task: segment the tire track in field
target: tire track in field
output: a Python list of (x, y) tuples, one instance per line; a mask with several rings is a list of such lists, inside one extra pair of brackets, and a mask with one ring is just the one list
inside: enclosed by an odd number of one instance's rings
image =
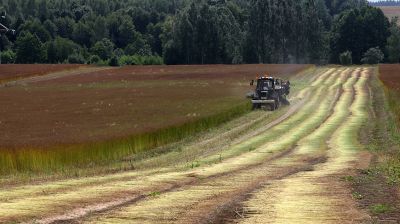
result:
[[(103, 214), (98, 217), (87, 220), (88, 222), (105, 223), (153, 223), (157, 222), (166, 223), (173, 222), (190, 223), (194, 223), (200, 220), (204, 220), (204, 215), (200, 215), (205, 207), (212, 210), (220, 210), (215, 208), (217, 202), (224, 204), (229, 202), (238, 195), (240, 197), (248, 192), (253, 190), (262, 183), (268, 180), (271, 181), (283, 178), (299, 171), (310, 169), (310, 165), (323, 161), (324, 156), (313, 155), (307, 156), (295, 156), (290, 153), (286, 157), (275, 160), (269, 163), (263, 162), (250, 169), (244, 169), (218, 179), (207, 179), (202, 183), (192, 186), (187, 186), (172, 192), (165, 194), (154, 200), (150, 199), (145, 200), (126, 208), (122, 208), (120, 211)], [(188, 215), (189, 219), (184, 219), (187, 210), (193, 211), (194, 215)], [(334, 98), (336, 91), (332, 91), (331, 98)], [(329, 114), (330, 108), (322, 110)], [(321, 116), (322, 124), (325, 116)], [(256, 160), (256, 158), (248, 158), (248, 160)], [(204, 214), (209, 216), (210, 210)], [(327, 103), (328, 107), (335, 104)], [(313, 128), (318, 127), (318, 123)], [(304, 128), (299, 128), (299, 130), (304, 130)], [(263, 153), (261, 149), (258, 153)], [(236, 181), (240, 181), (239, 186)], [(192, 219), (197, 216), (197, 220)], [(176, 216), (180, 218), (175, 220)], [(298, 139), (302, 139), (300, 135)], [(286, 146), (282, 145), (283, 149)]]
[[(357, 82), (351, 90), (347, 90), (349, 95), (351, 91), (354, 98), (351, 104), (345, 103), (339, 108), (338, 115), (343, 120), (340, 125), (334, 128), (334, 132), (327, 142), (325, 148), (328, 159), (326, 163), (316, 166), (314, 171), (308, 172), (303, 172), (270, 185), (259, 191), (254, 193), (251, 199), (244, 204), (249, 211), (246, 218), (239, 220), (242, 223), (362, 223), (371, 218), (364, 212), (358, 210), (356, 204), (352, 198), (350, 190), (343, 181), (340, 181), (340, 177), (351, 174), (351, 170), (358, 166), (366, 165), (371, 157), (368, 154), (360, 155), (359, 150), (363, 148), (357, 141), (357, 134), (363, 123), (367, 119), (366, 111), (368, 96), (366, 89), (366, 84), (371, 71), (365, 69), (359, 72), (360, 76)], [(314, 150), (303, 149), (301, 153), (311, 152)]]
[(2, 87), (23, 86), (33, 83), (35, 83), (43, 81), (47, 81), (64, 77), (78, 75), (95, 72), (112, 69), (116, 69), (114, 68), (102, 67), (84, 67), (80, 68), (64, 71), (55, 72), (44, 75), (28, 77), (6, 82), (0, 84), (0, 88)]
[[(92, 197), (101, 195), (103, 195), (97, 191), (101, 191), (105, 190), (108, 194), (107, 190), (111, 189), (114, 187), (113, 192), (117, 194), (117, 195), (112, 194), (111, 197), (118, 197), (119, 194), (122, 197), (137, 192), (139, 196), (143, 197), (143, 193), (146, 189), (140, 188), (140, 184), (134, 183), (135, 181), (130, 182), (128, 181), (121, 182), (113, 183), (107, 186), (101, 186), (98, 188), (78, 190), (72, 192), (68, 192), (71, 194), (57, 194), (41, 197), (28, 198), (24, 201), (19, 202), (24, 205), (31, 200), (33, 200), (31, 204), (35, 207), (35, 203), (38, 203), (36, 207), (36, 211), (32, 211), (26, 210), (15, 213), (17, 214), (21, 217), (25, 216), (28, 217), (34, 213), (38, 213), (43, 212), (43, 214), (47, 214), (52, 209), (55, 207), (60, 206), (60, 209), (64, 209), (68, 207), (62, 203), (77, 203), (77, 201), (69, 200), (69, 196), (77, 197), (81, 197), (83, 200), (83, 205), (90, 205)], [(169, 174), (161, 175), (157, 176), (157, 178), (149, 179), (142, 182), (162, 182), (159, 184), (167, 186), (159, 186), (159, 189), (168, 189), (168, 186), (172, 186), (173, 189), (176, 186), (173, 182), (175, 181), (179, 184), (191, 184), (193, 180), (196, 180), (198, 178), (192, 176), (190, 177), (184, 175), (191, 175), (191, 173), (186, 173), (181, 177), (182, 173), (167, 173)], [(46, 201), (53, 199), (57, 202), (47, 204), (39, 203), (38, 202)], [(113, 202), (110, 198), (105, 197), (101, 199), (104, 201), (103, 205), (110, 201)], [(7, 214), (12, 213), (17, 211), (13, 210), (8, 210), (9, 213), (7, 213), (7, 209), (0, 212), (5, 212), (2, 214)], [(7, 203), (12, 208), (14, 202), (16, 201), (11, 200)], [(127, 191), (130, 187), (135, 189), (135, 185), (137, 187), (136, 191)], [(149, 190), (158, 188), (157, 186), (153, 186)], [(216, 174), (225, 173), (220, 171), (215, 173)], [(208, 174), (209, 176), (205, 176), (208, 178), (213, 175)], [(121, 184), (121, 186), (114, 186), (112, 184), (117, 185)], [(40, 207), (40, 205), (43, 205), (46, 204), (46, 206)], [(245, 164), (246, 165), (250, 165), (253, 163)], [(84, 196), (90, 195), (88, 198)], [(34, 212), (30, 215), (29, 212)], [(92, 196), (91, 193), (95, 194)], [(50, 206), (52, 208), (47, 208)], [(19, 208), (14, 208), (17, 210)]]

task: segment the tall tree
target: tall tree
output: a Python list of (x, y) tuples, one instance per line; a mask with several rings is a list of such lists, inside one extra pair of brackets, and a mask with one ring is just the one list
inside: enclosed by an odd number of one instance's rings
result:
[(324, 41), (324, 29), (322, 20), (319, 18), (319, 14), (317, 8), (316, 0), (305, 0), (305, 4), (304, 8), (305, 12), (305, 24), (306, 24), (305, 28), (306, 38), (305, 36), (306, 42), (306, 50), (308, 53), (308, 62), (313, 63), (320, 63), (324, 58), (325, 53), (324, 52), (325, 49), (324, 44), (326, 44)]
[(389, 35), (388, 29), (389, 27), (389, 22), (381, 10), (370, 6), (367, 6), (361, 9), (355, 9), (343, 12), (335, 21), (333, 25), (331, 43), (331, 61), (335, 63), (338, 62), (339, 54), (346, 51), (351, 51), (353, 55), (353, 62), (357, 64), (361, 62), (362, 56), (369, 48), (378, 47), (381, 49), (385, 49), (387, 39)]
[(399, 63), (400, 61), (400, 29), (397, 24), (398, 20), (398, 18), (394, 18), (391, 22), (390, 31), (390, 35), (387, 41), (387, 45), (386, 47), (388, 55), (388, 61), (392, 63)]
[(23, 32), (17, 39), (16, 43), (17, 47), (16, 58), (17, 56), (17, 63), (37, 63), (44, 62), (46, 59), (46, 51), (43, 45), (37, 36), (32, 34), (29, 32)]
[(267, 63), (271, 61), (272, 46), (270, 33), (273, 21), (271, 21), (272, 13), (273, 9), (272, 8), (273, 1), (269, 0), (252, 0), (251, 5), (250, 11), (249, 15), (248, 28), (246, 40), (245, 61), (249, 63)]

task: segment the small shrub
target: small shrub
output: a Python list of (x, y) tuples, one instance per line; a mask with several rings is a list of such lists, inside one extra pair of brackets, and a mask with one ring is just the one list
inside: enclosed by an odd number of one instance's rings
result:
[(143, 59), (143, 64), (146, 65), (160, 65), (164, 64), (162, 58), (158, 56), (144, 56)]
[(115, 55), (110, 59), (109, 64), (109, 66), (119, 66), (119, 62), (117, 57)]
[(378, 48), (380, 47), (375, 47), (377, 48), (371, 48), (366, 52), (365, 52), (361, 61), (364, 64), (377, 64), (383, 61), (384, 57), (384, 55), (380, 49)]
[(356, 179), (352, 176), (345, 176), (341, 178), (343, 181), (350, 182), (354, 182), (355, 180)]
[(363, 195), (361, 193), (357, 192), (353, 192), (352, 195), (353, 198), (359, 200), (363, 199)]
[(122, 66), (127, 65), (139, 65), (138, 62), (134, 56), (124, 55), (122, 56), (121, 56), (119, 60), (119, 64)]
[(91, 64), (100, 64), (98, 63), (102, 60), (101, 59), (98, 55), (93, 55), (91, 56), (90, 57), (88, 63)]
[(370, 206), (370, 211), (375, 215), (386, 213), (392, 211), (392, 206), (385, 204), (378, 204)]
[(163, 58), (159, 56), (149, 56), (131, 55), (133, 56), (127, 55), (123, 55), (125, 56), (120, 57), (119, 62), (120, 65), (160, 65), (164, 64)]
[(156, 197), (161, 195), (161, 192), (152, 192), (147, 195), (150, 197)]
[(7, 50), (2, 52), (1, 53), (1, 62), (4, 64), (11, 64), (15, 63), (16, 59), (16, 53), (11, 50)]
[(75, 53), (75, 54), (70, 55), (68, 58), (68, 63), (73, 64), (85, 64), (85, 60), (83, 56), (80, 54)]
[(344, 53), (340, 54), (339, 58), (340, 56), (340, 63), (343, 65), (351, 65), (353, 64), (352, 59), (352, 52), (348, 51), (345, 51), (347, 52), (342, 52)]

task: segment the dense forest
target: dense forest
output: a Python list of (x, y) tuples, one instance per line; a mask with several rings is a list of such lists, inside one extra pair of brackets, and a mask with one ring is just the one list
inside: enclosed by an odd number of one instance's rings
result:
[[(400, 40), (400, 33), (395, 22), (390, 24), (380, 9), (369, 6), (365, 0), (184, 0), (0, 0), (0, 11), (7, 12), (7, 16), (1, 18), (0, 22), (10, 28), (16, 30), (16, 34), (8, 33), (0, 37), (1, 58), (3, 63), (82, 63), (115, 65), (138, 64), (185, 64), (246, 63), (340, 63), (340, 55), (346, 52), (351, 54), (353, 63), (360, 63), (365, 53), (372, 48), (385, 53), (385, 60), (400, 61), (390, 53), (400, 55), (396, 41)], [(390, 42), (394, 46), (387, 46)]]

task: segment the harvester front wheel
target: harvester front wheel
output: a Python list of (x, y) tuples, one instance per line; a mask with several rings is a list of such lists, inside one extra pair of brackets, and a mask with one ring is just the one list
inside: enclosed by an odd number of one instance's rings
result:
[(252, 110), (256, 110), (260, 108), (260, 105), (258, 104), (252, 104)]

